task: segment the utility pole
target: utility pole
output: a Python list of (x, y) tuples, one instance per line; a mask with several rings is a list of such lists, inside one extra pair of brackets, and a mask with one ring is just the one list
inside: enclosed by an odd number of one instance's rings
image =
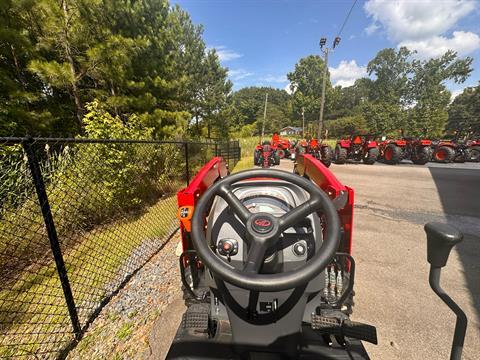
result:
[(324, 53), (324, 67), (322, 83), (322, 89), (321, 102), (319, 118), (318, 131), (317, 139), (320, 141), (322, 137), (323, 121), (323, 117), (325, 98), (326, 82), (328, 63), (328, 57), (329, 49), (327, 46), (324, 51), (323, 49), (322, 49)]
[(318, 127), (318, 133), (317, 138), (319, 141), (322, 140), (323, 120), (323, 116), (325, 100), (326, 84), (327, 73), (328, 65), (328, 56), (330, 51), (333, 51), (340, 41), (340, 37), (338, 35), (334, 40), (332, 50), (325, 46), (327, 39), (323, 37), (320, 40), (320, 47), (324, 55), (324, 67), (322, 83), (322, 87), (321, 102)]
[(262, 127), (261, 138), (261, 143), (260, 141), (261, 145), (263, 141), (265, 127), (266, 117), (267, 109), (268, 97), (268, 93), (267, 91), (265, 98), (264, 115)]
[(305, 138), (305, 122), (304, 111), (304, 107), (302, 107), (302, 138)]

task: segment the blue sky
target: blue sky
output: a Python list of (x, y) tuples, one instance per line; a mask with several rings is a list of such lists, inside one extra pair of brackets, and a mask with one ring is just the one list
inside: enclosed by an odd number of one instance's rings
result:
[[(234, 90), (247, 86), (269, 86), (284, 88), (288, 85), (286, 75), (300, 58), (312, 54), (319, 54), (319, 37), (326, 36), (331, 45), (354, 1), (286, 0), (174, 0), (191, 15), (193, 22), (204, 26), (204, 38), (208, 46), (217, 48), (223, 65), (229, 68), (229, 75), (234, 84)], [(418, 51), (419, 58), (428, 58), (437, 56), (447, 49), (452, 48), (462, 56), (472, 56), (474, 60), (474, 71), (465, 84), (446, 84), (455, 95), (466, 86), (476, 85), (480, 79), (480, 5), (478, 1), (468, 0), (442, 0), (404, 1), (358, 0), (341, 35), (342, 41), (330, 58), (329, 65), (333, 83), (344, 86), (352, 84), (355, 79), (365, 75), (365, 65), (383, 48), (404, 45)]]

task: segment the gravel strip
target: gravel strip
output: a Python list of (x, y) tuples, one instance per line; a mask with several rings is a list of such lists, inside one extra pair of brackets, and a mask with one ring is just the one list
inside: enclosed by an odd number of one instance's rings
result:
[(154, 256), (149, 262), (134, 275), (126, 285), (105, 307), (91, 325), (81, 341), (69, 354), (67, 359), (139, 359), (150, 353), (149, 338), (154, 323), (171, 302), (182, 300), (181, 285), (178, 266), (178, 256), (174, 253), (180, 241), (178, 232), (172, 238), (159, 253)]

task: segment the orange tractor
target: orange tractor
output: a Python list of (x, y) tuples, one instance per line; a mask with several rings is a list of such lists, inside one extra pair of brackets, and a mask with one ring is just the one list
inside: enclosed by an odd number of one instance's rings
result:
[(374, 164), (377, 159), (379, 154), (378, 152), (377, 143), (372, 135), (353, 135), (348, 139), (342, 139), (338, 141), (335, 150), (335, 164), (345, 164), (348, 159), (356, 161), (362, 161), (366, 164), (370, 165)]
[(430, 161), (432, 154), (432, 141), (427, 139), (403, 138), (405, 139), (391, 140), (384, 140), (379, 144), (380, 156), (386, 164), (394, 165), (398, 164), (403, 160), (411, 160), (414, 164), (423, 165)]
[(288, 139), (280, 137), (278, 133), (274, 133), (272, 137), (272, 141), (271, 142), (272, 146), (276, 151), (276, 152), (280, 159), (286, 158), (290, 158), (291, 154), (293, 150), (293, 147), (291, 143)]

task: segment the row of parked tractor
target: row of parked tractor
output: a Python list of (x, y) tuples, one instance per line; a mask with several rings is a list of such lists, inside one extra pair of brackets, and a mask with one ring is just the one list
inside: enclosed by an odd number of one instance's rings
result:
[(442, 163), (463, 162), (480, 162), (480, 140), (474, 140), (463, 142), (459, 142), (448, 140), (436, 140), (412, 138), (392, 139), (384, 139), (377, 141), (373, 136), (365, 135), (355, 135), (346, 140), (343, 139), (337, 142), (335, 150), (335, 161), (340, 164), (344, 163), (349, 159), (365, 162), (367, 164), (373, 164), (375, 161), (380, 160), (387, 164), (394, 165), (398, 164), (403, 160), (409, 160), (418, 165), (423, 165), (431, 161)]
[(264, 168), (274, 166), (280, 164), (280, 159), (287, 158), (295, 160), (298, 154), (310, 154), (317, 158), (326, 166), (330, 166), (334, 158), (333, 150), (330, 146), (315, 139), (305, 140), (295, 140), (291, 141), (288, 139), (279, 137), (278, 134), (274, 134), (271, 140), (266, 140), (256, 146), (254, 153), (254, 165), (264, 167)]
[(254, 155), (254, 163), (258, 166), (267, 167), (278, 165), (283, 157), (294, 160), (298, 154), (308, 153), (320, 160), (327, 168), (333, 162), (337, 164), (344, 164), (348, 161), (356, 161), (371, 165), (378, 161), (393, 165), (399, 164), (403, 160), (411, 160), (414, 164), (423, 165), (431, 161), (442, 163), (463, 162), (480, 162), (480, 140), (472, 140), (461, 142), (440, 140), (436, 141), (415, 138), (387, 139), (383, 138), (379, 142), (373, 135), (354, 135), (344, 139), (338, 140), (334, 150), (327, 144), (315, 139), (292, 141), (274, 134), (271, 141), (265, 141), (256, 147)]

